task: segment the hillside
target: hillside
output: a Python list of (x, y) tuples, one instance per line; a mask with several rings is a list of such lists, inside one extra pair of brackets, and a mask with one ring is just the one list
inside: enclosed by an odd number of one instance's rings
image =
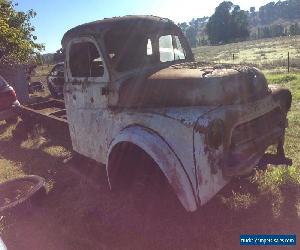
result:
[[(234, 63), (251, 64), (263, 69), (276, 69), (281, 68), (285, 70), (287, 66), (287, 54), (290, 53), (290, 60), (292, 68), (300, 70), (300, 36), (293, 36), (289, 37), (282, 37), (248, 41), (216, 46), (201, 46), (192, 50), (197, 61), (206, 61), (220, 63)], [(234, 61), (233, 58), (233, 53), (234, 55)]]
[(260, 7), (258, 11), (254, 11), (256, 10), (254, 8), (250, 8), (250, 12), (249, 14), (250, 20), (250, 24), (255, 25), (266, 25), (271, 24), (276, 21), (281, 19), (283, 20), (292, 21), (299, 20), (300, 18), (300, 0), (287, 0), (285, 1), (269, 2), (269, 3)]
[[(300, 0), (288, 0), (284, 1), (271, 2), (262, 6), (257, 11), (254, 6), (247, 10), (241, 10), (246, 15), (247, 23), (248, 21), (249, 39), (252, 40), (266, 38), (294, 35), (300, 35)], [(214, 15), (210, 17), (194, 18), (189, 22), (179, 23), (179, 25), (185, 34), (191, 46), (195, 47), (199, 45), (211, 44), (213, 41), (208, 40), (206, 26), (210, 19)], [(233, 0), (233, 4), (228, 13), (232, 13), (236, 10), (240, 10), (239, 6), (234, 4)], [(216, 9), (217, 10), (221, 5), (227, 2), (223, 1)], [(240, 40), (232, 38), (233, 41)], [(218, 17), (222, 19), (222, 16)]]

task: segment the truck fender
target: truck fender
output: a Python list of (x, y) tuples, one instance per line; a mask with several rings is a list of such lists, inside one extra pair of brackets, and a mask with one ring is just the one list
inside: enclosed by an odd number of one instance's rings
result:
[(152, 158), (163, 173), (183, 206), (188, 211), (195, 211), (197, 208), (197, 203), (191, 180), (190, 180), (182, 163), (170, 145), (156, 131), (139, 125), (132, 125), (121, 130), (119, 134), (114, 138), (110, 144), (107, 157), (106, 168), (110, 188), (112, 188), (111, 183), (111, 170), (112, 166), (110, 166), (109, 159), (111, 153), (116, 145), (123, 142), (128, 142), (134, 144), (143, 150)]

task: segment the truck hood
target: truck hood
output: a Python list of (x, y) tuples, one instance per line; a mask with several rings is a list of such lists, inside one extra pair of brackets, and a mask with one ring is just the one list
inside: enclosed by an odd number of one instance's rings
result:
[(132, 77), (122, 83), (119, 90), (119, 101), (118, 105), (124, 107), (168, 107), (210, 105), (220, 105), (239, 104), (259, 100), (270, 93), (265, 77), (258, 69), (250, 67), (233, 65), (224, 65), (204, 66), (198, 63), (184, 63), (175, 65), (153, 72), (146, 74), (141, 73), (139, 76)]

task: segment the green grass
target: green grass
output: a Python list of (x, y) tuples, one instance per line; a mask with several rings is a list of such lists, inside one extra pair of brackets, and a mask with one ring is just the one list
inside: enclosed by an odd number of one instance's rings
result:
[(291, 184), (296, 185), (300, 188), (300, 154), (299, 156), (300, 148), (300, 95), (300, 74), (298, 73), (296, 74), (280, 74), (266, 75), (269, 82), (274, 84), (278, 84), (283, 87), (290, 89), (292, 94), (293, 98), (291, 109), (288, 114), (289, 126), (286, 130), (285, 148), (287, 156), (293, 159), (293, 166), (288, 168), (284, 167), (279, 168), (275, 168), (271, 171), (267, 171), (265, 174), (264, 183), (267, 185), (275, 185), (279, 186)]
[(44, 87), (44, 91), (42, 92), (31, 94), (32, 97), (36, 96), (43, 97), (49, 97), (50, 95), (47, 84), (47, 76), (53, 67), (55, 65), (39, 65), (41, 66), (37, 66), (31, 76), (30, 81), (30, 82), (34, 82), (37, 81), (42, 82), (42, 83)]
[[(235, 210), (244, 210), (250, 208), (260, 200), (268, 199), (272, 205), (272, 213), (275, 219), (282, 213), (283, 203), (290, 200), (296, 203), (292, 205), (297, 211), (299, 219), (300, 217), (300, 151), (300, 73), (286, 74), (275, 74), (267, 73), (266, 76), (269, 84), (276, 84), (289, 89), (292, 93), (293, 99), (291, 109), (288, 114), (289, 126), (286, 130), (285, 141), (285, 155), (293, 160), (293, 165), (289, 167), (284, 165), (276, 166), (269, 165), (265, 171), (261, 170), (257, 170), (254, 175), (245, 180), (244, 186), (255, 186), (258, 192), (252, 192), (247, 189), (249, 188), (235, 189), (233, 190), (231, 195), (225, 197), (221, 195), (221, 199), (223, 204), (228, 207)], [(275, 153), (274, 147), (270, 147), (270, 152)]]
[(299, 77), (299, 75), (293, 74), (266, 74), (266, 76), (268, 80), (269, 84), (283, 84), (288, 83), (295, 80), (300, 80)]

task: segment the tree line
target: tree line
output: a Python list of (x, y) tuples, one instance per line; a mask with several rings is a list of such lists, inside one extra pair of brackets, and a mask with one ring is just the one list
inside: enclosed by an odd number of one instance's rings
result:
[(291, 36), (300, 35), (300, 27), (298, 23), (293, 23), (295, 24), (285, 25), (285, 26), (281, 24), (276, 24), (268, 26), (259, 27), (254, 31), (252, 32), (251, 37), (253, 39), (270, 38), (274, 37), (287, 36)]
[(44, 46), (36, 42), (37, 38), (33, 33), (35, 29), (31, 24), (31, 19), (35, 17), (36, 13), (32, 9), (26, 12), (18, 11), (14, 10), (17, 5), (11, 1), (7, 0), (0, 0), (0, 63), (4, 64), (27, 63), (31, 63), (36, 61), (36, 57), (39, 52), (43, 50)]
[(254, 20), (258, 21), (259, 24), (269, 24), (279, 19), (289, 20), (292, 21), (300, 18), (300, 0), (287, 0), (285, 1), (279, 1), (275, 3), (274, 1), (271, 2), (265, 5), (260, 7), (258, 12), (254, 12), (253, 14)]
[(300, 0), (288, 0), (284, 1), (272, 2), (260, 7), (257, 12), (254, 6), (247, 10), (241, 10), (239, 6), (229, 1), (225, 1), (216, 7), (214, 14), (210, 17), (206, 17), (193, 19), (188, 23), (184, 22), (178, 24), (185, 34), (191, 46), (194, 47), (201, 45), (212, 44), (219, 44), (245, 40), (248, 39), (256, 39), (292, 35), (300, 35), (299, 25), (300, 19)]

